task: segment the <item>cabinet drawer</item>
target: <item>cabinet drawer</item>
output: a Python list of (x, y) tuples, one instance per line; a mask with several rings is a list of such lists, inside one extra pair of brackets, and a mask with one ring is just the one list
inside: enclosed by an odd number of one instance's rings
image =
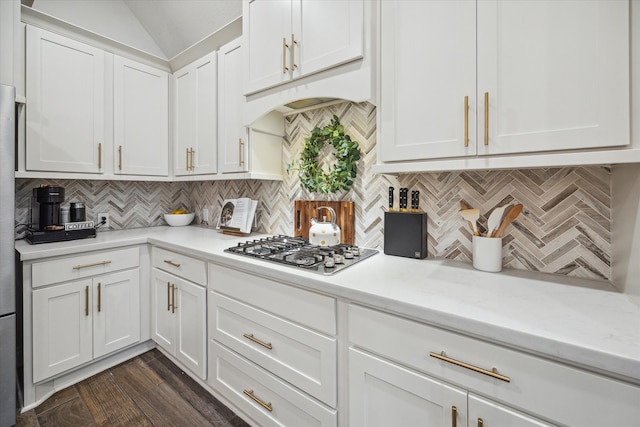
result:
[(208, 383), (261, 426), (337, 426), (337, 421), (336, 411), (326, 407), (303, 394), (264, 370), (214, 341), (209, 340), (209, 376)]
[(153, 267), (166, 271), (201, 285), (206, 286), (206, 262), (201, 260), (170, 251), (161, 248), (153, 247), (152, 252), (152, 263)]
[(82, 255), (72, 256), (60, 259), (37, 262), (32, 265), (32, 287), (34, 288), (56, 283), (122, 270), (139, 266), (139, 248), (128, 248), (110, 251), (89, 253)]
[(210, 263), (209, 268), (209, 274), (211, 278), (209, 289), (231, 297), (269, 312), (274, 313), (281, 317), (330, 335), (336, 335), (336, 300), (333, 298), (283, 284), (274, 281)]
[[(640, 416), (640, 388), (614, 379), (475, 339), (407, 319), (354, 305), (349, 306), (349, 340), (352, 345), (362, 348), (467, 389), (506, 403), (510, 406), (551, 419), (561, 424), (590, 426), (603, 425), (629, 425)], [(430, 356), (431, 352), (438, 354), (444, 351), (449, 357), (489, 371), (495, 367), (500, 374), (510, 377), (508, 382)]]
[(337, 373), (336, 340), (275, 316), (214, 292), (209, 292), (209, 328), (210, 338), (214, 339), (332, 407), (336, 407), (336, 377)]

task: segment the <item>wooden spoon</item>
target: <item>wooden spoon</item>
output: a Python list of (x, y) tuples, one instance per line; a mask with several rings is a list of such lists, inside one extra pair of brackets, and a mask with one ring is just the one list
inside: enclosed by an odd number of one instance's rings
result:
[(505, 213), (502, 222), (499, 227), (492, 236), (497, 238), (502, 236), (502, 234), (508, 225), (512, 223), (518, 216), (521, 212), (523, 208), (523, 204), (516, 204), (507, 211)]
[(459, 212), (462, 217), (469, 222), (470, 226), (473, 230), (474, 235), (479, 236), (480, 234), (477, 225), (477, 221), (480, 215), (479, 209), (466, 209), (459, 211)]
[(507, 208), (510, 208), (511, 205), (505, 205), (500, 207), (495, 208), (490, 215), (487, 222), (487, 232), (486, 237), (492, 237), (493, 234), (501, 224), (504, 213)]

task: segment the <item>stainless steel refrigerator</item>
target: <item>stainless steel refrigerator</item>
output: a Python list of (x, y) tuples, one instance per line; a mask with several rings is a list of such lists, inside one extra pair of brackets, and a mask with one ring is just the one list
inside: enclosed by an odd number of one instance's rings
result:
[(0, 427), (11, 426), (16, 423), (16, 313), (15, 290), (15, 261), (14, 240), (15, 184), (14, 179), (15, 157), (15, 131), (16, 127), (15, 112), (15, 88), (0, 84)]

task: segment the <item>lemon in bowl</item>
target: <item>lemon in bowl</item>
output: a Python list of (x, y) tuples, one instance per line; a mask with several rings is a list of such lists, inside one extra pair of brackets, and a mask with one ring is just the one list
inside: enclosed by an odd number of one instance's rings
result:
[(195, 213), (189, 213), (183, 209), (172, 210), (170, 214), (164, 214), (164, 218), (168, 225), (173, 226), (185, 226), (190, 224), (194, 221)]

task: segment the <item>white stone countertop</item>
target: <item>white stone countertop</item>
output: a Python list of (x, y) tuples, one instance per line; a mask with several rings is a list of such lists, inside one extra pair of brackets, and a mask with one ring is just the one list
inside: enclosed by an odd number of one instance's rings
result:
[(33, 261), (44, 258), (148, 243), (270, 278), (393, 312), (486, 340), (617, 377), (640, 385), (640, 307), (629, 297), (603, 282), (512, 270), (505, 270), (499, 273), (486, 273), (475, 270), (467, 263), (439, 260), (419, 260), (378, 254), (334, 275), (326, 276), (285, 266), (223, 252), (228, 247), (257, 236), (239, 237), (224, 235), (213, 229), (191, 226), (187, 227), (158, 227), (102, 232), (94, 239), (35, 245), (22, 241), (15, 242), (22, 261)]

